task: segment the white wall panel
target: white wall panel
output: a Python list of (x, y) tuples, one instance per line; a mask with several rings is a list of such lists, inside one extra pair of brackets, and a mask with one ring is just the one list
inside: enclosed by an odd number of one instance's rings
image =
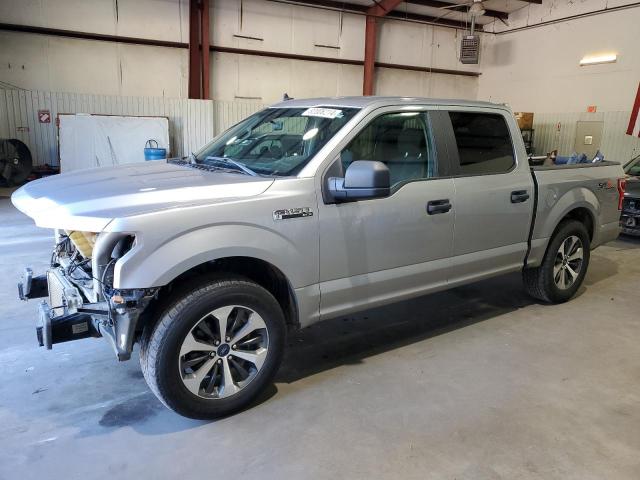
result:
[(377, 81), (375, 87), (375, 95), (393, 95), (414, 96), (434, 98), (446, 98), (475, 99), (477, 94), (477, 77), (455, 76), (442, 74), (380, 68), (377, 71)]
[(247, 98), (258, 102), (271, 103), (282, 98), (284, 92), (291, 92), (291, 60), (275, 58), (238, 55), (238, 81), (235, 97)]
[[(10, 32), (0, 32), (0, 88), (13, 86), (27, 90), (71, 92), (81, 94), (183, 98), (187, 96), (188, 52), (184, 49), (131, 45)], [(364, 53), (365, 16), (276, 3), (263, 0), (217, 0), (211, 3), (211, 32), (214, 45), (361, 61)], [(26, 0), (18, 2), (0, 2), (0, 17), (5, 22), (113, 35), (186, 42), (188, 29), (188, 0)], [(284, 92), (296, 97), (350, 95), (361, 95), (363, 67), (357, 66), (243, 55), (215, 53), (210, 62), (212, 95), (216, 100), (267, 103), (278, 101)], [(378, 61), (427, 67), (477, 70), (477, 66), (462, 66), (457, 60), (459, 36), (455, 29), (383, 19), (380, 23)], [(441, 95), (468, 98), (477, 90), (478, 79), (382, 69), (377, 69), (378, 92), (390, 95)], [(255, 36), (263, 40), (242, 39), (236, 35)], [(327, 48), (318, 45), (339, 47)]]
[(119, 45), (114, 43), (86, 41), (78, 41), (70, 39), (48, 37), (47, 42), (47, 56), (44, 60), (48, 63), (48, 69), (49, 89), (53, 91), (88, 92), (100, 95), (116, 95), (121, 94), (120, 81), (120, 69), (118, 55)]
[(9, 32), (0, 32), (0, 82), (28, 90), (60, 91), (106, 95), (130, 95), (165, 96), (178, 98), (186, 96), (188, 59), (186, 50), (150, 46), (121, 44)]
[[(640, 7), (606, 13), (495, 36), (483, 35), (481, 57), (482, 75), (479, 80), (479, 99), (509, 103), (516, 111), (551, 112), (565, 111), (572, 112), (586, 111), (587, 105), (597, 105), (599, 111), (623, 111), (631, 108), (640, 76), (640, 56), (638, 52), (638, 37), (640, 21)], [(559, 18), (556, 9), (564, 8), (564, 13), (581, 12), (588, 6), (590, 10), (596, 10), (595, 5), (605, 3), (599, 0), (585, 2), (565, 2), (544, 0), (544, 6), (532, 5), (524, 9), (533, 11), (545, 6), (551, 18)], [(583, 56), (608, 52), (618, 53), (618, 59), (616, 63), (580, 67), (579, 63)], [(508, 22), (515, 28), (525, 21), (516, 16)], [(549, 15), (545, 14), (540, 18), (547, 19)]]
[(432, 74), (428, 96), (434, 98), (441, 98), (474, 100), (477, 98), (478, 84), (476, 77), (462, 76), (455, 76), (440, 74)]
[(12, 33), (0, 32), (0, 82), (0, 86), (18, 86), (25, 89), (50, 89), (48, 61), (48, 51), (49, 37), (34, 35), (21, 35)]
[(213, 57), (211, 72), (213, 89), (212, 94), (215, 99), (223, 101), (232, 101), (236, 100), (270, 104), (281, 100), (285, 92), (291, 96), (300, 98), (322, 96), (351, 95), (362, 95), (362, 67), (319, 62), (294, 60), (223, 53), (216, 53)]
[(105, 0), (8, 0), (0, 2), (0, 17), (3, 23), (13, 23), (18, 24), (112, 35), (117, 35), (173, 41), (187, 41), (188, 27), (188, 0)]
[[(428, 36), (430, 41), (432, 27), (415, 23), (401, 23), (393, 21), (380, 22), (377, 60), (381, 62), (390, 63), (426, 66), (430, 60), (430, 49), (425, 47), (428, 41), (425, 37)], [(402, 27), (402, 36), (398, 32), (398, 27)], [(361, 51), (358, 58), (362, 58), (363, 55)]]
[(121, 88), (125, 95), (140, 96), (152, 96), (182, 98), (187, 97), (188, 58), (185, 51), (177, 49), (166, 49), (149, 46), (136, 46), (132, 49), (127, 45), (120, 45), (119, 52), (121, 75)]
[(189, 4), (188, 0), (118, 0), (118, 14), (116, 24), (116, 34), (123, 36), (136, 37), (181, 42), (188, 42), (188, 14)]

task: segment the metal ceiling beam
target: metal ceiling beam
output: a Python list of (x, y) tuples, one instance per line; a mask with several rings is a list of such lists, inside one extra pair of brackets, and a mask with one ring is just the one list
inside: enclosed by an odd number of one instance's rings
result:
[[(449, 7), (455, 5), (459, 5), (460, 9), (466, 7), (465, 5), (461, 5), (450, 2), (435, 0), (404, 0), (409, 4), (429, 7), (436, 8)], [(491, 17), (503, 20), (507, 20), (509, 16), (509, 12), (504, 12), (488, 9), (485, 8), (485, 13), (483, 16)], [(459, 10), (455, 8), (448, 8), (455, 12), (464, 12), (463, 10)]]
[[(351, 4), (346, 2), (334, 0), (267, 0), (267, 1), (292, 5), (298, 5), (312, 8), (333, 10), (360, 15), (367, 15), (368, 6), (356, 4)], [(395, 10), (390, 12), (386, 15), (380, 15), (380, 17), (392, 18), (397, 20), (439, 25), (444, 27), (468, 30), (468, 23), (444, 18), (404, 12)], [(479, 24), (475, 30), (482, 31), (481, 26)]]
[[(406, 20), (443, 26), (451, 27), (464, 30), (469, 30), (469, 23), (438, 17), (432, 17), (419, 14), (415, 14), (407, 12), (396, 11), (389, 12), (389, 14), (385, 17), (397, 20)], [(482, 31), (482, 25), (476, 24), (476, 31)]]

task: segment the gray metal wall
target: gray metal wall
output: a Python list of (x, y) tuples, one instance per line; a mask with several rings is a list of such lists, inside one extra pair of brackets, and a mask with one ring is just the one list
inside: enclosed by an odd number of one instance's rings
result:
[[(604, 126), (602, 143), (600, 149), (606, 159), (625, 163), (634, 157), (640, 155), (640, 139), (625, 134), (630, 116), (631, 111), (612, 111), (610, 112), (586, 113), (575, 112), (571, 113), (534, 113), (534, 127), (535, 131), (534, 146), (536, 154), (543, 155), (557, 148), (560, 155), (569, 155), (573, 152), (576, 132), (576, 125), (578, 121), (604, 121)], [(558, 123), (561, 123), (558, 131)]]
[[(58, 165), (58, 149), (56, 119), (57, 113), (81, 113), (131, 115), (166, 116), (169, 120), (171, 156), (182, 156), (198, 149), (227, 128), (266, 106), (261, 103), (249, 103), (241, 101), (213, 101), (178, 99), (159, 97), (128, 97), (0, 89), (0, 138), (16, 138), (28, 145), (34, 158), (34, 165)], [(601, 150), (607, 159), (624, 162), (640, 154), (640, 139), (625, 134), (630, 112), (602, 112), (593, 114), (573, 112), (569, 113), (536, 113), (534, 117), (535, 138), (534, 145), (537, 154), (544, 154), (557, 148), (561, 155), (572, 154), (577, 121), (604, 121), (604, 129)], [(50, 110), (52, 122), (44, 125), (38, 122), (38, 110)]]
[[(58, 93), (50, 92), (0, 89), (0, 138), (16, 138), (24, 142), (30, 149), (34, 160), (34, 165), (58, 165), (58, 147), (56, 118), (58, 113), (80, 113), (149, 116), (164, 116), (169, 119), (170, 141), (170, 155), (175, 156), (182, 156), (198, 149), (220, 132), (254, 112), (264, 107), (260, 104), (235, 102), (221, 102), (153, 97), (132, 97)], [(51, 114), (51, 123), (38, 123), (38, 110), (49, 110)]]

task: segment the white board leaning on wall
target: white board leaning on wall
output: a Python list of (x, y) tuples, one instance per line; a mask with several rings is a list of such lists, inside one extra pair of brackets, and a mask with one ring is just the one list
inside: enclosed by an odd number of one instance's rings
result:
[(167, 155), (170, 155), (168, 118), (163, 117), (122, 116), (111, 115), (71, 114), (59, 114), (59, 150), (61, 173), (87, 168), (140, 162), (144, 162), (144, 148), (147, 140), (152, 139), (157, 141), (158, 147), (167, 149)]

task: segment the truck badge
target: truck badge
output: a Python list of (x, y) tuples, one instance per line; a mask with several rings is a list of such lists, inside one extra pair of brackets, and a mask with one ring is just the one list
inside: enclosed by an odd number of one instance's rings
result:
[(294, 208), (277, 210), (273, 212), (273, 220), (281, 220), (313, 216), (313, 212), (311, 211), (310, 207), (298, 207)]

